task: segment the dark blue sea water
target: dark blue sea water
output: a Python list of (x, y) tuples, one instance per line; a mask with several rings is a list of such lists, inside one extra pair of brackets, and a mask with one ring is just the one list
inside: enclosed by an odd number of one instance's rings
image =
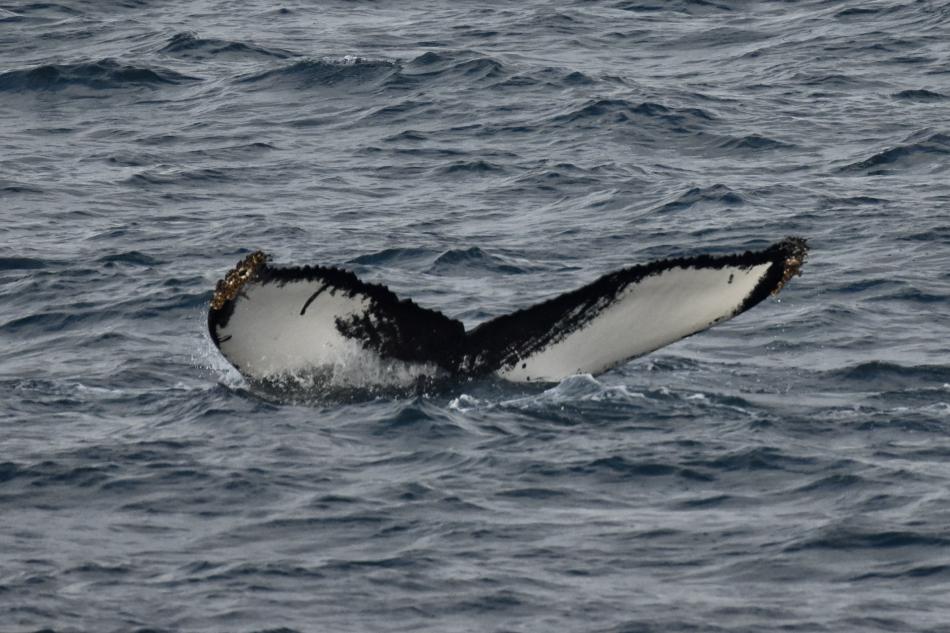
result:
[[(944, 0), (750, 2), (727, 0), (524, 2), (272, 2), (103, 0), (0, 5), (0, 632), (646, 631), (950, 631), (950, 4)], [(803, 273), (783, 293), (735, 320), (598, 377), (576, 376), (547, 387), (471, 381), (432, 395), (293, 404), (251, 394), (210, 343), (204, 318), (215, 280), (247, 252), (262, 247), (280, 262), (342, 265), (471, 325), (582, 284), (618, 267), (661, 257), (760, 248), (786, 235), (805, 235), (813, 249)]]

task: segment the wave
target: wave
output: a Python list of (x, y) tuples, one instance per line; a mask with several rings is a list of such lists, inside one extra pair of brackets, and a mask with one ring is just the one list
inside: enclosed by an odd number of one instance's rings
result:
[(241, 59), (256, 58), (285, 59), (297, 56), (292, 52), (280, 49), (276, 49), (235, 41), (210, 38), (200, 38), (196, 34), (188, 32), (181, 32), (171, 37), (168, 42), (158, 53), (167, 55), (192, 59), (206, 59), (210, 58)]
[(510, 89), (522, 90), (527, 87), (537, 86), (570, 88), (591, 86), (595, 84), (596, 80), (583, 72), (554, 67), (549, 67), (531, 71), (531, 74), (513, 74), (491, 85), (493, 89)]
[(922, 226), (919, 225), (912, 228), (912, 232), (901, 236), (897, 239), (909, 241), (924, 242), (941, 243), (945, 244), (950, 243), (950, 226), (946, 225)]
[(421, 147), (417, 148), (396, 148), (392, 151), (396, 154), (419, 157), (439, 159), (447, 159), (461, 156), (465, 156), (467, 152), (448, 148), (432, 147)]
[(794, 488), (791, 492), (802, 494), (810, 494), (814, 493), (821, 494), (835, 493), (845, 491), (853, 492), (857, 488), (871, 484), (874, 485), (863, 477), (855, 474), (845, 474), (838, 473), (825, 476), (822, 476), (815, 480)]
[(947, 295), (938, 290), (928, 289), (924, 289), (907, 282), (901, 282), (898, 286), (885, 293), (881, 293), (868, 299), (871, 301), (887, 301), (910, 302), (926, 304), (937, 304), (947, 302)]
[(873, 7), (850, 7), (845, 9), (841, 10), (834, 14), (834, 17), (839, 19), (856, 18), (870, 18), (886, 14), (892, 12), (895, 8)]
[(506, 171), (503, 166), (483, 160), (460, 160), (437, 168), (439, 175), (466, 174), (472, 174), (476, 175), (485, 174), (492, 174)]
[(103, 264), (107, 267), (111, 267), (117, 264), (127, 264), (137, 266), (155, 266), (161, 264), (162, 262), (138, 251), (125, 251), (127, 252), (114, 253), (100, 257), (96, 261)]
[(901, 282), (888, 278), (861, 278), (850, 281), (845, 281), (834, 290), (838, 293), (849, 294), (864, 293), (870, 290), (877, 292), (901, 285)]
[(426, 266), (429, 273), (442, 275), (449, 274), (469, 274), (473, 271), (481, 270), (487, 272), (506, 274), (519, 274), (540, 270), (539, 266), (534, 266), (528, 262), (507, 256), (490, 254), (477, 247), (462, 249), (452, 249), (440, 252), (431, 248), (390, 248), (349, 259), (347, 264), (369, 266), (395, 266), (401, 268)]
[(709, 203), (719, 206), (742, 206), (746, 201), (737, 193), (726, 185), (716, 184), (711, 186), (702, 188), (692, 188), (680, 195), (674, 200), (664, 204), (657, 209), (658, 212), (673, 212), (688, 209), (698, 204)]
[(81, 324), (93, 321), (100, 321), (115, 315), (115, 311), (107, 313), (101, 311), (97, 312), (86, 310), (81, 312), (55, 311), (46, 311), (17, 317), (4, 323), (0, 323), (0, 332), (15, 335), (26, 335), (37, 336), (50, 333), (60, 333)]
[(468, 84), (487, 79), (498, 79), (504, 76), (507, 72), (503, 64), (492, 58), (473, 51), (463, 50), (459, 51), (426, 52), (407, 63), (400, 78), (401, 83), (414, 84), (436, 80), (458, 80)]
[(950, 366), (942, 365), (925, 365), (907, 366), (889, 362), (879, 361), (870, 361), (825, 372), (826, 380), (832, 383), (838, 381), (851, 381), (874, 384), (880, 384), (892, 389), (902, 385), (907, 388), (919, 387), (924, 384), (945, 383), (950, 383)]
[(382, 139), (387, 142), (399, 142), (403, 141), (414, 142), (429, 140), (429, 134), (425, 132), (409, 129), (411, 130), (405, 130), (397, 134)]
[[(279, 148), (271, 143), (261, 142), (248, 142), (222, 146), (191, 150), (186, 153), (190, 156), (230, 162), (238, 159), (257, 158), (262, 154)], [(159, 162), (161, 158), (154, 158), (151, 163), (140, 162), (137, 166)], [(115, 157), (110, 157), (109, 162), (117, 162)]]
[(517, 177), (510, 181), (509, 191), (515, 192), (533, 189), (544, 191), (561, 192), (571, 189), (582, 189), (585, 193), (603, 181), (596, 174), (597, 169), (585, 169), (571, 163), (561, 163), (551, 164), (546, 161), (544, 163)]
[(700, 108), (676, 108), (649, 101), (636, 103), (623, 99), (594, 99), (574, 107), (568, 111), (550, 118), (547, 123), (555, 125), (570, 125), (584, 128), (623, 125), (627, 124), (639, 127), (652, 124), (659, 124), (669, 132), (682, 133), (689, 133), (707, 124), (715, 119), (713, 115)]
[(932, 102), (945, 100), (949, 97), (943, 94), (924, 89), (912, 89), (901, 91), (893, 95), (894, 98), (902, 100), (920, 102)]
[(7, 270), (34, 270), (46, 268), (52, 263), (47, 260), (24, 257), (0, 257), (0, 271)]
[[(609, 131), (620, 131), (664, 137), (671, 133), (687, 136), (704, 134), (702, 130), (716, 120), (716, 116), (700, 108), (679, 108), (648, 101), (638, 103), (621, 99), (592, 99), (571, 106), (560, 113), (537, 119), (518, 119), (489, 123), (469, 122), (437, 131), (422, 132), (409, 130), (411, 140), (423, 140), (447, 133), (453, 136), (498, 137), (553, 131), (562, 135), (561, 129), (567, 126), (584, 130)], [(502, 117), (510, 108), (499, 108), (497, 112)], [(398, 137), (388, 137), (387, 140), (394, 140)]]
[(565, 86), (587, 86), (596, 83), (594, 78), (580, 71), (567, 71), (557, 68), (547, 68), (539, 71), (539, 75), (543, 77), (553, 73), (555, 76), (555, 81)]
[(505, 257), (489, 254), (477, 247), (473, 247), (465, 249), (452, 249), (444, 252), (435, 259), (429, 269), (429, 273), (440, 274), (457, 274), (470, 276), (479, 271), (487, 273), (516, 274), (522, 274), (533, 269), (527, 263), (517, 264)]
[(73, 17), (82, 15), (82, 12), (64, 4), (45, 2), (37, 2), (17, 5), (16, 12), (0, 8), (0, 21), (4, 21), (8, 18), (12, 21), (18, 21), (28, 19), (43, 21), (48, 21), (61, 20), (64, 16)]
[(866, 175), (885, 175), (900, 171), (907, 171), (921, 168), (929, 173), (947, 170), (947, 162), (945, 158), (950, 152), (950, 136), (941, 132), (928, 135), (916, 134), (917, 140), (909, 139), (906, 143), (883, 150), (866, 159), (841, 167), (839, 171), (845, 173), (862, 173)]
[(823, 210), (828, 210), (843, 206), (848, 207), (871, 205), (880, 205), (885, 204), (889, 201), (871, 196), (862, 195), (848, 196), (831, 196), (825, 195), (819, 197), (818, 201), (820, 206)]
[[(716, 393), (698, 393), (694, 391), (672, 391), (666, 388), (634, 390), (624, 385), (612, 385), (588, 375), (569, 376), (560, 383), (541, 392), (501, 401), (497, 406), (515, 412), (519, 416), (541, 419), (548, 423), (569, 426), (591, 424), (593, 420), (598, 424), (615, 424), (632, 425), (636, 428), (650, 427), (665, 428), (668, 422), (686, 417), (716, 415), (715, 410), (728, 411), (728, 415), (745, 417), (753, 405), (739, 397)], [(479, 408), (480, 402), (459, 399), (453, 403), (461, 409)], [(687, 464), (692, 469), (695, 464)]]
[(346, 263), (351, 264), (373, 266), (384, 266), (396, 264), (402, 266), (422, 260), (429, 260), (434, 255), (435, 251), (423, 248), (388, 248), (381, 251), (360, 256), (351, 259)]
[(146, 188), (169, 185), (191, 183), (207, 184), (235, 182), (245, 180), (251, 168), (245, 167), (215, 168), (208, 168), (187, 170), (177, 169), (171, 170), (167, 166), (147, 170), (131, 176), (123, 182), (128, 185)]
[(590, 475), (626, 478), (659, 477), (667, 477), (671, 476), (696, 481), (713, 481), (714, 477), (696, 470), (675, 465), (653, 461), (634, 461), (619, 455), (598, 458), (588, 462), (567, 466), (566, 471), (573, 475)]
[(791, 76), (791, 81), (798, 85), (826, 88), (826, 89), (849, 90), (854, 90), (873, 87), (878, 84), (875, 80), (839, 73), (799, 72)]
[(794, 144), (787, 143), (780, 141), (758, 134), (751, 134), (740, 137), (732, 137), (725, 140), (718, 145), (721, 149), (736, 150), (745, 152), (752, 151), (769, 151), (773, 150), (795, 148)]
[[(646, 2), (642, 0), (623, 0), (612, 6), (616, 9), (638, 13), (649, 13), (672, 12), (690, 15), (702, 15), (728, 13), (734, 12), (738, 8), (729, 6), (729, 2), (717, 2), (709, 0), (679, 0)], [(738, 7), (744, 10), (745, 6), (739, 3)]]
[(360, 88), (374, 88), (383, 84), (385, 80), (397, 74), (400, 67), (397, 61), (382, 59), (372, 59), (354, 56), (346, 56), (338, 58), (328, 57), (320, 59), (304, 59), (291, 64), (240, 78), (239, 83), (250, 84), (265, 90), (281, 88), (307, 89), (333, 87)]
[(39, 194), (44, 192), (44, 190), (40, 188), (26, 184), (9, 181), (0, 181), (0, 194), (6, 194), (10, 195), (15, 194)]
[(679, 49), (698, 48), (707, 49), (719, 46), (734, 46), (753, 43), (771, 39), (773, 35), (767, 32), (726, 27), (716, 27), (709, 29), (699, 29), (672, 41), (671, 45)]
[[(434, 101), (409, 99), (395, 103), (391, 103), (368, 112), (360, 121), (387, 124), (399, 123), (410, 119), (417, 122), (438, 114), (438, 109), (434, 107)], [(407, 138), (407, 140), (422, 140), (418, 139)]]
[(781, 471), (798, 472), (804, 468), (814, 466), (817, 461), (813, 458), (798, 456), (785, 452), (779, 448), (766, 446), (759, 446), (751, 448), (744, 448), (710, 459), (703, 459), (688, 461), (688, 465), (716, 472), (735, 471)]
[(801, 540), (786, 547), (784, 552), (795, 552), (803, 550), (822, 550), (826, 549), (839, 551), (874, 549), (915, 548), (935, 548), (942, 549), (950, 545), (950, 538), (939, 532), (930, 533), (907, 530), (882, 530), (878, 531), (858, 528), (839, 527), (820, 531), (819, 535)]
[(849, 578), (849, 582), (857, 582), (869, 580), (892, 579), (911, 580), (917, 578), (932, 578), (936, 580), (940, 577), (944, 583), (950, 579), (950, 565), (938, 563), (925, 563), (916, 562), (897, 565), (896, 569), (886, 571), (876, 571), (868, 572)]
[(49, 64), (26, 69), (11, 70), (0, 74), (0, 92), (57, 91), (77, 86), (98, 90), (109, 90), (173, 85), (201, 80), (159, 67), (129, 65), (107, 58), (100, 61), (69, 64)]
[(84, 488), (103, 483), (109, 479), (109, 474), (112, 469), (109, 465), (97, 466), (76, 466), (69, 464), (49, 460), (39, 463), (25, 466), (10, 462), (0, 462), (0, 482), (9, 482), (19, 479), (29, 480), (29, 486), (33, 488), (40, 488), (51, 485), (62, 483), (68, 484), (72, 487)]

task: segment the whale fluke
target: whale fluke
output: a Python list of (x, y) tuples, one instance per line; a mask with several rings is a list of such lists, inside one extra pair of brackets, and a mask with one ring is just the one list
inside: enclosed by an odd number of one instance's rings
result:
[(411, 384), (420, 379), (495, 375), (511, 381), (558, 381), (574, 373), (595, 374), (734, 317), (776, 293), (799, 272), (808, 251), (805, 239), (790, 237), (764, 250), (721, 256), (706, 255), (663, 260), (618, 270), (574, 291), (484, 323), (467, 332), (461, 322), (397, 296), (382, 285), (363, 282), (350, 272), (322, 266), (289, 267), (272, 265), (260, 250), (246, 257), (217, 284), (208, 315), (209, 336), (228, 361), (251, 381), (268, 381), (295, 374), (315, 373), (358, 386)]

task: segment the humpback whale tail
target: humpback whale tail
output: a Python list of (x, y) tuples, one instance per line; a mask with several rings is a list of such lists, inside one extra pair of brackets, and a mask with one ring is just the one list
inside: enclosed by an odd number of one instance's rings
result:
[(225, 358), (252, 382), (265, 382), (303, 373), (346, 386), (410, 385), (422, 379), (495, 375), (514, 382), (558, 381), (573, 373), (598, 373), (736, 316), (776, 293), (794, 276), (799, 274), (808, 250), (805, 239), (790, 237), (763, 250), (721, 256), (705, 255), (662, 260), (614, 271), (583, 287), (482, 324), (467, 332), (461, 322), (397, 296), (384, 286), (361, 281), (349, 271), (319, 266), (288, 267), (270, 265), (268, 256), (258, 250), (241, 261), (217, 284), (208, 313), (209, 336)]

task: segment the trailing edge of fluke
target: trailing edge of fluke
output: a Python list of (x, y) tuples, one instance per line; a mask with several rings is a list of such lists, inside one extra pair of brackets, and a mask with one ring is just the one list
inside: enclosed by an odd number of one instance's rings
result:
[(289, 375), (370, 362), (377, 370), (370, 382), (396, 375), (409, 378), (464, 377), (494, 375), (516, 382), (557, 381), (576, 373), (598, 373), (738, 315), (781, 290), (800, 271), (808, 251), (805, 239), (789, 237), (763, 250), (727, 255), (704, 255), (661, 260), (612, 272), (585, 286), (524, 309), (492, 319), (467, 332), (461, 322), (397, 296), (385, 286), (363, 282), (349, 271), (321, 266), (274, 266), (260, 250), (245, 257), (217, 285), (207, 314), (210, 337), (228, 361), (251, 381), (265, 381)]

